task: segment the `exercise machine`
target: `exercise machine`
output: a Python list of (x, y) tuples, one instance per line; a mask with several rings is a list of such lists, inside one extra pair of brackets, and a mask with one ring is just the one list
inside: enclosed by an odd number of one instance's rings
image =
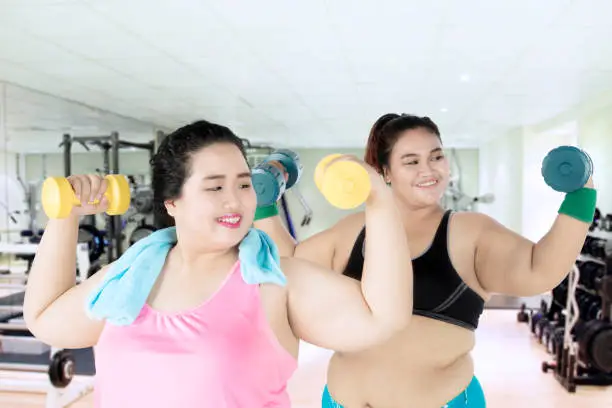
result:
[[(68, 407), (81, 398), (94, 390), (94, 376), (76, 376), (74, 371), (75, 367), (75, 361), (69, 350), (50, 348), (49, 353), (49, 364), (5, 363), (0, 363), (0, 376), (7, 377), (7, 373), (31, 374), (35, 375), (21, 375), (22, 379), (9, 378), (0, 378), (0, 391), (42, 393), (46, 394), (45, 408), (63, 408)], [(27, 341), (38, 342), (31, 335), (22, 320), (16, 320), (10, 323), (0, 323), (0, 341), (18, 341), (23, 342)]]
[(461, 164), (457, 154), (456, 149), (451, 149), (450, 152), (451, 163), (453, 168), (451, 172), (451, 176), (449, 183), (442, 200), (444, 208), (456, 211), (473, 211), (476, 204), (489, 204), (495, 202), (495, 197), (491, 192), (480, 196), (470, 196), (464, 192), (461, 180), (462, 173)]
[[(66, 407), (93, 390), (93, 377), (79, 376), (78, 381), (73, 382), (75, 361), (70, 351), (48, 347), (38, 340), (29, 332), (23, 319), (23, 299), (26, 287), (22, 284), (2, 283), (0, 289), (15, 290), (12, 294), (0, 298), (0, 353), (4, 356), (9, 354), (14, 355), (13, 361), (7, 362), (4, 357), (0, 363), (0, 390), (12, 392), (25, 392), (46, 393), (46, 408), (62, 408)], [(80, 282), (87, 277), (83, 272), (89, 270), (89, 250), (87, 244), (81, 243), (76, 247), (77, 261), (76, 281)], [(10, 244), (0, 243), (0, 253), (7, 254), (36, 254), (38, 244)], [(28, 356), (33, 353), (23, 350), (36, 350), (42, 354), (48, 349), (49, 355), (49, 364), (35, 364), (27, 361)], [(10, 280), (19, 279), (18, 275), (10, 274), (0, 277), (4, 280)], [(16, 380), (15, 376), (23, 378)]]

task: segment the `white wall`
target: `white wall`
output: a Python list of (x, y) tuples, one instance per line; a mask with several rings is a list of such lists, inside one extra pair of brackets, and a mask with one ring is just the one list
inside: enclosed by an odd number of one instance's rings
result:
[(556, 217), (560, 205), (563, 200), (564, 194), (554, 190), (545, 183), (541, 173), (543, 160), (550, 150), (562, 145), (576, 145), (578, 141), (576, 123), (570, 123), (557, 128), (539, 132), (526, 128), (523, 133), (523, 159), (522, 166), (523, 172), (522, 183), (522, 225), (521, 232), (527, 238), (535, 242), (539, 241), (550, 229)]
[(478, 211), (487, 214), (515, 232), (520, 232), (522, 228), (522, 198), (523, 192), (522, 188), (523, 166), (523, 138), (522, 129), (517, 129), (482, 146), (480, 150), (480, 170), (478, 174), (480, 182), (479, 186), (480, 194), (492, 193), (496, 198), (492, 204), (479, 206)]
[(578, 124), (578, 129), (579, 133), (578, 140), (580, 146), (591, 156), (594, 165), (593, 180), (598, 191), (598, 206), (603, 213), (612, 213), (612, 168), (612, 106), (610, 108), (599, 110), (581, 118)]

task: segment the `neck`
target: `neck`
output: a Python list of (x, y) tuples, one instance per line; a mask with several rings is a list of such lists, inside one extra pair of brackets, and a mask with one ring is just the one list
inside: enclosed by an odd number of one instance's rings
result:
[(398, 199), (396, 201), (401, 213), (403, 222), (406, 229), (411, 230), (426, 221), (431, 220), (440, 214), (444, 213), (444, 209), (439, 205), (417, 206), (412, 206)]
[(176, 260), (180, 265), (181, 270), (188, 273), (191, 271), (201, 272), (203, 270), (209, 270), (217, 266), (232, 264), (238, 259), (238, 248), (234, 247), (223, 249), (215, 249), (201, 245), (196, 244), (197, 240), (179, 239), (174, 249)]

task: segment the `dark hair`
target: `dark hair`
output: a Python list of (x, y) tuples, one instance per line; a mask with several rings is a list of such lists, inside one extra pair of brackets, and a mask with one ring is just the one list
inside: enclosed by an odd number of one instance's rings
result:
[(233, 144), (238, 147), (246, 160), (246, 154), (242, 140), (227, 127), (206, 121), (200, 120), (179, 128), (164, 138), (161, 142), (156, 153), (150, 162), (152, 170), (152, 187), (155, 212), (160, 219), (155, 227), (161, 228), (174, 225), (174, 219), (166, 213), (164, 202), (169, 199), (174, 199), (179, 197), (185, 181), (191, 174), (191, 156), (196, 152), (212, 144), (223, 143)]
[(384, 166), (388, 166), (390, 154), (401, 133), (405, 131), (420, 128), (426, 129), (437, 136), (441, 142), (441, 137), (440, 132), (436, 124), (428, 117), (420, 117), (414, 115), (389, 113), (382, 116), (376, 121), (371, 129), (367, 143), (364, 161), (376, 169), (382, 174)]

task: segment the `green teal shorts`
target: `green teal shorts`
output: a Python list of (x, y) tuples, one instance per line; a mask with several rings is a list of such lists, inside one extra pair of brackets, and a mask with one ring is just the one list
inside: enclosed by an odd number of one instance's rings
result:
[[(445, 404), (442, 408), (486, 408), (486, 402), (484, 392), (478, 379), (474, 376), (471, 382), (465, 390), (463, 391), (452, 400)], [(322, 401), (322, 408), (344, 408), (340, 404), (333, 400), (326, 385), (323, 392)]]

